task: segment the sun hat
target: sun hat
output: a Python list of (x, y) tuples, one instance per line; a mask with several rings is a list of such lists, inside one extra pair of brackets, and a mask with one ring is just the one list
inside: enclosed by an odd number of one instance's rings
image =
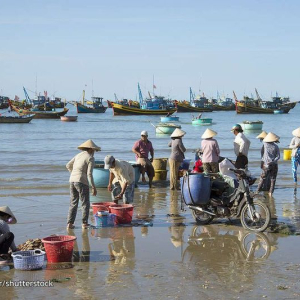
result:
[(267, 135), (268, 133), (265, 131), (263, 131), (255, 138), (260, 139), (264, 139)]
[(280, 137), (275, 134), (271, 132), (269, 132), (265, 138), (264, 137), (263, 142), (279, 142)]
[(238, 130), (239, 132), (243, 132), (242, 126), (240, 124), (236, 124), (232, 127), (231, 131)]
[(17, 220), (14, 215), (11, 211), (9, 207), (7, 206), (4, 206), (0, 207), (0, 212), (2, 212), (7, 214), (12, 218), (12, 222), (11, 220), (10, 224), (16, 224), (17, 222)]
[(294, 130), (293, 130), (292, 134), (297, 137), (300, 137), (300, 127), (298, 128)]
[(111, 155), (107, 155), (104, 160), (104, 161), (105, 164), (104, 169), (110, 169), (112, 165), (112, 164), (115, 160), (115, 158)]
[(142, 131), (141, 134), (141, 136), (148, 136), (148, 132), (146, 131)]
[(89, 140), (88, 140), (79, 146), (78, 145), (78, 149), (82, 150), (88, 148), (92, 149), (96, 151), (101, 151), (101, 148), (94, 143), (90, 138)]
[(217, 136), (217, 132), (214, 131), (208, 128), (207, 128), (201, 137), (202, 139), (206, 139), (214, 137), (216, 134)]
[(176, 128), (174, 132), (171, 134), (171, 138), (179, 137), (183, 137), (186, 133), (186, 132), (178, 128)]

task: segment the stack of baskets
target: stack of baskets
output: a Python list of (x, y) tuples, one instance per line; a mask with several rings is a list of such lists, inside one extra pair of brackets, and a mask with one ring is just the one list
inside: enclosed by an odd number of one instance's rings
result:
[(154, 158), (152, 164), (155, 171), (155, 175), (153, 179), (153, 181), (157, 181), (166, 180), (167, 178), (167, 173), (168, 171), (166, 170), (167, 166), (167, 158)]

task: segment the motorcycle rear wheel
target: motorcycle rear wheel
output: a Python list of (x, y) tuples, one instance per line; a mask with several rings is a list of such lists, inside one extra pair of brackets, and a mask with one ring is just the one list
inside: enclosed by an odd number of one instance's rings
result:
[(254, 200), (253, 203), (253, 207), (255, 212), (255, 216), (251, 218), (251, 213), (248, 204), (245, 205), (242, 209), (240, 219), (243, 227), (246, 229), (257, 232), (261, 232), (265, 230), (268, 226), (271, 220), (269, 208), (262, 202), (258, 200)]
[(214, 218), (215, 217), (211, 215), (204, 212), (203, 212), (196, 210), (192, 210), (192, 215), (197, 224), (201, 225), (205, 225), (211, 223), (211, 222)]

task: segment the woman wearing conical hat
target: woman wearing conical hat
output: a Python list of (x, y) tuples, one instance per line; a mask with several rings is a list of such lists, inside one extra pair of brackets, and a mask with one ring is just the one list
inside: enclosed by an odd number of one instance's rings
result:
[(298, 166), (300, 163), (300, 127), (296, 129), (292, 132), (292, 133), (294, 137), (293, 137), (289, 146), (292, 150), (292, 157), (291, 161), (292, 165), (292, 171), (294, 182), (297, 183), (297, 170)]
[(260, 140), (262, 142), (265, 137), (267, 136), (267, 132), (266, 131), (262, 131), (256, 138)]
[(14, 224), (18, 222), (8, 206), (3, 206), (1, 207), (0, 208), (0, 264), (6, 263), (9, 257), (8, 252), (10, 248), (13, 252), (17, 251), (16, 244), (15, 246), (14, 239), (14, 235), (10, 230), (8, 224)]
[(201, 137), (202, 138), (201, 145), (202, 150), (203, 154), (202, 157), (203, 169), (205, 173), (209, 173), (211, 172), (216, 173), (219, 171), (218, 164), (220, 151), (218, 143), (216, 139), (212, 138), (218, 134), (214, 131), (210, 129), (206, 129), (206, 130)]
[(182, 139), (186, 132), (178, 128), (176, 128), (174, 132), (171, 135), (171, 142), (169, 142), (168, 146), (171, 147), (171, 154), (169, 158), (170, 174), (170, 189), (173, 190), (177, 189), (178, 190), (180, 189), (178, 185), (178, 180), (177, 180), (179, 168), (180, 164), (183, 162), (184, 156), (185, 158), (184, 153), (186, 149), (183, 144)]
[(279, 148), (277, 144), (278, 143), (280, 138), (278, 136), (271, 132), (269, 132), (263, 141), (264, 144), (262, 150), (261, 168), (262, 170), (260, 180), (257, 188), (257, 192), (261, 191), (264, 184), (268, 177), (269, 175), (270, 177), (270, 181), (271, 181), (269, 190), (269, 194), (271, 197), (274, 191), (278, 170), (278, 161), (280, 158), (280, 153)]
[(70, 203), (67, 226), (67, 229), (73, 229), (78, 207), (79, 199), (81, 200), (82, 208), (82, 229), (89, 227), (88, 221), (90, 205), (89, 192), (89, 182), (92, 187), (92, 195), (95, 196), (97, 192), (93, 177), (93, 169), (95, 161), (94, 158), (94, 152), (102, 150), (92, 140), (88, 140), (82, 144), (77, 148), (83, 151), (78, 154), (71, 160), (67, 163), (66, 167), (69, 171), (71, 173), (69, 183), (70, 181)]

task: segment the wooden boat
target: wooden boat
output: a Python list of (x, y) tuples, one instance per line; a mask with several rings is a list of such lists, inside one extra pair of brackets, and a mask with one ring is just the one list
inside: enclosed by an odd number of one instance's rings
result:
[(0, 123), (29, 123), (35, 116), (35, 115), (17, 116), (2, 116), (1, 114), (0, 119)]
[(126, 106), (121, 105), (116, 103), (112, 103), (113, 113), (115, 115), (165, 115), (169, 113), (172, 114), (176, 111), (176, 108), (158, 109), (148, 109), (138, 108)]
[(192, 125), (211, 125), (212, 123), (212, 118), (200, 118), (198, 119), (193, 119), (192, 121)]
[(263, 122), (261, 121), (244, 121), (240, 124), (243, 130), (259, 130), (261, 131), (263, 126)]
[(158, 134), (172, 134), (175, 130), (177, 128), (181, 129), (181, 125), (170, 123), (160, 123), (156, 125), (155, 126), (157, 135)]
[(175, 116), (168, 116), (166, 117), (162, 117), (160, 118), (162, 123), (171, 122), (175, 122), (179, 121), (179, 117)]
[(126, 99), (122, 99), (122, 100), (111, 101), (107, 100), (108, 106), (110, 108), (112, 108), (112, 104), (114, 103), (119, 104), (125, 106), (140, 108), (140, 106), (139, 102), (131, 100)]
[(216, 99), (211, 99), (211, 102), (213, 106), (213, 111), (234, 111), (235, 109), (235, 104), (233, 103), (233, 99), (227, 97), (225, 98), (219, 98), (219, 97)]
[(74, 122), (77, 121), (78, 116), (61, 116), (60, 119), (62, 121), (70, 122)]
[[(78, 113), (106, 113), (104, 112), (108, 109), (102, 103), (103, 98), (101, 97), (92, 97), (92, 101), (86, 101), (85, 98), (85, 92), (83, 89), (83, 94), (82, 103), (80, 103), (76, 102), (77, 112)], [(90, 103), (90, 106), (89, 106), (85, 104)]]
[(203, 107), (195, 105), (191, 105), (191, 104), (185, 101), (186, 102), (180, 102), (178, 101), (176, 102), (177, 112), (212, 112), (213, 110), (212, 106), (203, 106)]
[[(95, 161), (95, 166), (93, 170), (93, 177), (95, 184), (97, 188), (107, 188), (109, 181), (109, 175), (110, 173), (108, 169), (104, 169), (104, 161), (100, 160), (96, 160), (98, 161)], [(135, 172), (135, 183), (137, 184), (139, 180), (140, 176), (140, 167), (141, 165), (136, 163), (136, 162), (129, 161), (133, 167)]]
[(272, 113), (277, 114), (283, 114), (284, 112), (283, 111), (279, 109), (280, 110), (274, 110), (274, 112)]
[(70, 109), (65, 108), (61, 111), (32, 111), (28, 109), (26, 109), (18, 108), (13, 105), (11, 105), (11, 108), (15, 111), (21, 116), (29, 115), (34, 114), (36, 120), (37, 119), (60, 119), (60, 117), (65, 115), (68, 111)]

